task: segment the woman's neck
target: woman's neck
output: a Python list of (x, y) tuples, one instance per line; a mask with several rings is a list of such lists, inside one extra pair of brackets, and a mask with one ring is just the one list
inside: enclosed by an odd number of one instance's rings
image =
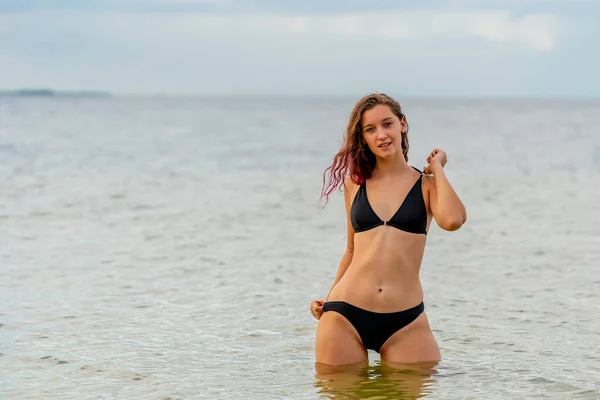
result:
[(374, 169), (370, 177), (377, 179), (386, 176), (397, 175), (401, 175), (412, 169), (404, 158), (403, 154), (398, 154), (397, 156), (383, 159), (378, 158)]

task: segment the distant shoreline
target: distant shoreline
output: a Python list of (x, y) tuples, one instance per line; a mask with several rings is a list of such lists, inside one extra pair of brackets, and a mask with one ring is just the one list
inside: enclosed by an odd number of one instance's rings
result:
[(0, 97), (110, 97), (113, 95), (109, 92), (97, 91), (66, 91), (60, 90), (60, 91), (49, 89), (17, 89), (15, 90), (0, 90)]
[[(163, 93), (159, 92), (153, 93), (124, 93), (96, 90), (58, 90), (42, 88), (23, 88), (19, 89), (0, 89), (0, 98), (109, 98), (117, 98), (144, 99), (153, 98), (157, 99), (224, 100), (340, 100), (353, 102), (365, 93), (349, 94), (326, 94), (322, 93), (308, 94), (289, 93), (285, 94), (267, 93), (263, 94), (239, 93)], [(406, 95), (389, 93), (405, 102), (422, 101), (442, 101), (477, 102), (488, 101), (495, 102), (522, 101), (545, 102), (600, 102), (600, 96), (534, 96), (516, 95), (512, 96), (498, 95), (454, 95)]]

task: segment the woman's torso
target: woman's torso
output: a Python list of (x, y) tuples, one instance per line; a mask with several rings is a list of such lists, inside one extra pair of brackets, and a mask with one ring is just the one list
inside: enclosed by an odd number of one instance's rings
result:
[(423, 295), (419, 273), (426, 243), (426, 234), (431, 218), (422, 175), (414, 173), (404, 179), (393, 182), (369, 180), (368, 184), (354, 185), (350, 190), (351, 206), (351, 219), (355, 231), (353, 257), (351, 263), (342, 277), (331, 292), (328, 299), (345, 301), (365, 309), (378, 312), (395, 312), (415, 306), (422, 301)]

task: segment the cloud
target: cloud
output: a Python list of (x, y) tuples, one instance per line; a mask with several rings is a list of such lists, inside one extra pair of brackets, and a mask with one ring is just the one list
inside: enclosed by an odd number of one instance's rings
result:
[(309, 50), (306, 46), (330, 47), (330, 53), (338, 47), (355, 48), (356, 53), (368, 52), (385, 44), (403, 47), (403, 52), (413, 51), (413, 55), (426, 55), (428, 51), (458, 51), (477, 56), (484, 46), (489, 51), (518, 54), (524, 51), (549, 52), (555, 49), (561, 34), (565, 33), (566, 24), (557, 16), (543, 15), (512, 16), (507, 12), (451, 13), (428, 11), (373, 12), (360, 13), (317, 14), (247, 13), (182, 13), (86, 12), (43, 12), (0, 14), (0, 32), (4, 31), (0, 41), (6, 47), (18, 49), (25, 53), (39, 49), (40, 44), (49, 44), (59, 51), (62, 47), (79, 45), (81, 51), (111, 50), (111, 46), (122, 49), (129, 46), (136, 50), (152, 48), (169, 53), (175, 48), (206, 46), (213, 48), (234, 49), (244, 52), (248, 49), (263, 50), (268, 48), (291, 52)]
[(393, 0), (311, 0), (293, 1), (271, 0), (62, 0), (58, 1), (40, 0), (1, 0), (0, 5), (0, 14), (4, 12), (61, 11), (168, 12), (210, 12), (258, 14), (265, 13), (306, 14), (329, 14), (373, 12), (422, 11), (444, 13), (474, 13), (501, 10), (509, 10), (517, 15), (537, 14), (542, 12), (557, 15), (597, 16), (600, 11), (600, 2), (591, 0), (571, 1), (505, 0), (429, 0), (425, 1)]
[[(0, 19), (2, 10), (27, 11), (24, 15), (48, 13), (57, 14), (58, 18), (81, 15), (82, 19), (100, 19), (113, 14), (119, 19), (130, 19), (143, 26), (155, 17), (147, 14), (157, 14), (173, 25), (159, 27), (162, 32), (177, 31), (180, 22), (186, 25), (182, 31), (193, 36), (195, 31), (210, 34), (208, 27), (216, 34), (249, 34), (252, 38), (262, 33), (275, 35), (292, 33), (333, 38), (340, 37), (425, 40), (475, 38), (500, 44), (518, 44), (540, 51), (550, 51), (556, 46), (561, 20), (558, 13), (548, 15), (538, 14), (530, 0), (491, 0), (485, 3), (472, 0), (433, 0), (422, 3), (416, 3), (394, 0), (374, 0), (367, 2), (360, 0), (329, 1), (307, 0), (300, 2), (284, 2), (277, 0), (65, 0), (58, 3), (41, 0), (8, 0), (0, 5)], [(572, 9), (589, 9), (594, 3), (582, 2), (573, 4)], [(515, 15), (502, 11), (489, 11), (494, 7), (508, 7)], [(194, 21), (199, 27), (188, 27), (189, 21)], [(553, 10), (550, 3), (545, 10)]]
[[(268, 93), (342, 94), (391, 89), (404, 94), (429, 95), (530, 93), (535, 90), (591, 93), (598, 90), (592, 72), (581, 70), (597, 63), (597, 57), (587, 50), (598, 30), (596, 25), (557, 15), (537, 14), (518, 14), (502, 11), (458, 11), (414, 9), (410, 10), (321, 13), (303, 12), (223, 12), (53, 11), (18, 12), (0, 15), (0, 52), (4, 54), (0, 64), (14, 86), (50, 86), (60, 88), (96, 88), (125, 93), (169, 92), (174, 93)], [(581, 38), (579, 47), (572, 51), (574, 32)], [(582, 26), (589, 30), (582, 34)], [(570, 46), (562, 46), (568, 39)]]
[(558, 26), (558, 22), (556, 17), (547, 15), (542, 15), (526, 16), (520, 19), (512, 19), (508, 18), (507, 14), (489, 14), (472, 19), (468, 25), (471, 32), (476, 35), (490, 40), (496, 42), (521, 42), (528, 45), (537, 50), (542, 51), (552, 50), (555, 45), (555, 37), (557, 33), (554, 28)]
[(559, 28), (564, 25), (556, 15), (531, 15), (515, 17), (506, 12), (458, 13), (451, 13), (424, 11), (394, 11), (392, 12), (376, 12), (329, 14), (277, 14), (273, 13), (253, 14), (227, 14), (227, 19), (221, 14), (198, 14), (189, 19), (183, 16), (180, 22), (189, 28), (188, 22), (193, 20), (197, 31), (208, 32), (208, 27), (213, 34), (237, 33), (241, 35), (254, 35), (260, 32), (268, 32), (274, 35), (306, 35), (325, 39), (329, 37), (398, 39), (419, 40), (442, 40), (468, 38), (475, 38), (496, 43), (522, 45), (538, 51), (551, 51), (555, 46)]

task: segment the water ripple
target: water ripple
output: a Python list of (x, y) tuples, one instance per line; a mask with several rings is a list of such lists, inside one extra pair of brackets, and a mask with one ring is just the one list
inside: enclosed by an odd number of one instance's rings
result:
[[(368, 366), (328, 374), (315, 368), (313, 350), (316, 322), (307, 310), (310, 300), (322, 297), (330, 287), (345, 244), (346, 224), (341, 196), (337, 195), (321, 213), (317, 207), (322, 172), (339, 143), (338, 135), (352, 103), (348, 100), (301, 102), (170, 100), (158, 99), (12, 100), (11, 112), (0, 114), (0, 177), (4, 185), (0, 195), (0, 302), (0, 372), (2, 397), (14, 399), (49, 398), (151, 398), (155, 399), (218, 398), (372, 398), (387, 399), (429, 397), (439, 399), (474, 398), (497, 399), (542, 397), (600, 399), (600, 359), (592, 350), (600, 347), (598, 276), (600, 232), (592, 216), (600, 214), (599, 196), (595, 139), (600, 105), (587, 103), (417, 102), (406, 107), (411, 119), (411, 161), (418, 166), (433, 144), (449, 151), (448, 175), (468, 206), (469, 220), (462, 230), (448, 234), (433, 225), (421, 273), (430, 320), (444, 357), (434, 371), (385, 368), (373, 352)], [(515, 130), (504, 130), (506, 115), (513, 115)]]

